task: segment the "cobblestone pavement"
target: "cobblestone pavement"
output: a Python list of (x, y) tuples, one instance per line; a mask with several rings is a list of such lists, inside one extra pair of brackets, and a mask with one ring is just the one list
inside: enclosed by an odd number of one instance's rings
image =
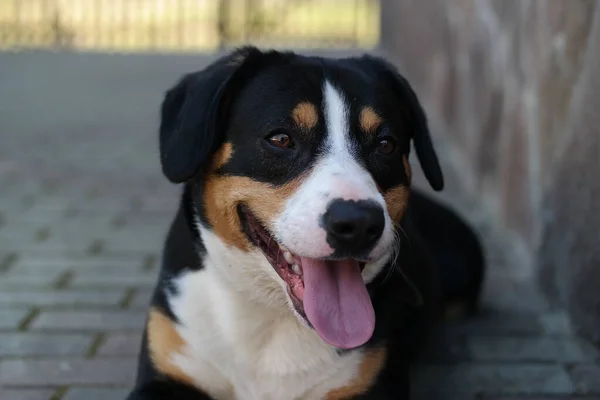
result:
[[(0, 400), (110, 400), (123, 398), (134, 377), (136, 354), (150, 289), (156, 276), (163, 237), (177, 202), (178, 188), (169, 185), (160, 175), (156, 150), (156, 110), (162, 91), (181, 73), (201, 66), (207, 59), (188, 57), (163, 58), (84, 55), (63, 56), (31, 54), (0, 57), (0, 203)], [(484, 399), (489, 400), (600, 399), (600, 356), (596, 349), (573, 336), (564, 312), (549, 309), (530, 282), (509, 239), (498, 233), (486, 214), (452, 190), (456, 177), (449, 176), (449, 199), (453, 199), (484, 235), (491, 266), (485, 299), (485, 313), (475, 320), (451, 324), (414, 374), (416, 399)], [(444, 144), (439, 148), (445, 160)]]

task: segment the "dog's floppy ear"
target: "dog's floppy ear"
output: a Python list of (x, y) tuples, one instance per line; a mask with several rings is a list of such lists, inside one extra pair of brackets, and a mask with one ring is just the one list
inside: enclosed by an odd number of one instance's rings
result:
[(444, 180), (442, 171), (430, 135), (427, 118), (415, 92), (407, 80), (389, 62), (377, 57), (366, 55), (361, 58), (361, 62), (369, 67), (379, 77), (385, 79), (395, 94), (401, 99), (407, 101), (410, 117), (415, 128), (412, 134), (413, 141), (416, 152), (424, 174), (432, 188), (437, 191), (441, 191), (444, 186)]
[(230, 95), (230, 90), (243, 79), (241, 72), (264, 54), (256, 48), (248, 46), (239, 49), (215, 61), (203, 70), (185, 75), (176, 85), (166, 92), (161, 108), (161, 119), (159, 132), (160, 156), (163, 173), (171, 182), (178, 183), (186, 181), (195, 175), (207, 161), (223, 140), (223, 130), (222, 121), (225, 105)]

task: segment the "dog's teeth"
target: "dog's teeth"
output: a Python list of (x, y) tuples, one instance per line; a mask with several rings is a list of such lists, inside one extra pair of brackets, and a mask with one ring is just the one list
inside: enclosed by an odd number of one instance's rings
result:
[(297, 275), (302, 275), (302, 272), (299, 265), (297, 264), (293, 264), (292, 267), (292, 271)]
[(292, 255), (291, 252), (287, 251), (284, 251), (283, 256), (284, 254), (284, 258), (287, 263), (292, 264), (294, 260)]
[(279, 248), (282, 252), (287, 253), (285, 252), (290, 253), (288, 249), (285, 246), (279, 245)]

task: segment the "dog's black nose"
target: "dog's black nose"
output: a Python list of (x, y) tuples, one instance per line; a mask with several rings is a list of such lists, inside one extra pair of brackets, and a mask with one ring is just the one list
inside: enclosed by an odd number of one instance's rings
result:
[(355, 201), (349, 200), (336, 199), (330, 203), (323, 217), (323, 227), (327, 233), (327, 242), (335, 251), (335, 253), (344, 256), (363, 255), (373, 247), (382, 234), (384, 229), (385, 223), (384, 213), (382, 207), (374, 201), (364, 200)]

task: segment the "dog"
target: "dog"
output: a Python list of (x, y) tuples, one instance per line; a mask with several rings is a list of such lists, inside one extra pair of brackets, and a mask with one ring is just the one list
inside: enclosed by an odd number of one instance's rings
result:
[[(412, 143), (424, 174), (434, 191), (443, 190), (444, 180), (422, 107), (408, 81), (386, 60), (370, 55), (335, 59), (302, 55), (289, 51), (262, 50), (249, 45), (229, 52), (202, 70), (184, 75), (165, 95), (161, 108), (159, 140), (162, 171), (169, 181), (183, 185), (180, 204), (165, 241), (162, 265), (149, 310), (139, 357), (137, 379), (128, 400), (173, 399), (183, 400), (410, 399), (409, 369), (440, 317), (445, 297), (451, 292), (454, 299), (462, 298), (474, 311), (482, 278), (483, 258), (468, 256), (482, 252), (474, 232), (455, 212), (412, 188), (409, 155)], [(463, 277), (444, 287), (435, 253), (453, 258), (443, 264)], [(435, 231), (445, 227), (449, 237), (444, 242)], [(430, 227), (420, 232), (421, 222)]]

